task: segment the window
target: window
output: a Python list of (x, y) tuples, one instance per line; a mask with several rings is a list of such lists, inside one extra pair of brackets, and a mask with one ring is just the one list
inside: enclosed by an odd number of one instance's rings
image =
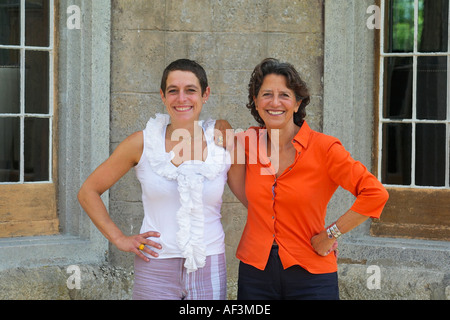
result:
[(54, 0), (0, 0), (0, 226), (0, 237), (7, 237), (50, 234), (58, 233), (58, 220), (56, 216), (55, 179), (55, 160), (53, 147), (55, 131), (53, 96), (54, 18)]
[(382, 29), (380, 33), (380, 51), (379, 55), (380, 81), (378, 109), (378, 178), (386, 185), (391, 196), (380, 223), (373, 223), (372, 232), (377, 235), (381, 235), (450, 240), (450, 77), (449, 0), (383, 0), (382, 5)]

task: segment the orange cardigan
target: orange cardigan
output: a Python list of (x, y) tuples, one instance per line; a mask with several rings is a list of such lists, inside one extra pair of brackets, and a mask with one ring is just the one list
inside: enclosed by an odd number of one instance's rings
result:
[[(324, 229), (327, 204), (339, 185), (350, 192), (357, 198), (350, 210), (370, 217), (379, 218), (388, 198), (388, 193), (380, 182), (360, 162), (355, 161), (336, 138), (311, 130), (305, 121), (292, 142), (297, 152), (295, 162), (277, 178), (265, 151), (265, 144), (256, 143), (257, 147), (246, 144), (246, 196), (248, 200), (248, 213), (247, 222), (236, 255), (239, 260), (264, 271), (274, 239), (279, 247), (279, 255), (285, 269), (295, 265), (299, 265), (314, 274), (337, 272), (337, 261), (334, 253), (322, 258), (313, 250), (310, 239)], [(245, 136), (255, 135), (259, 137), (265, 137), (265, 129), (253, 127), (239, 137), (241, 143)], [(255, 139), (251, 139), (255, 145)]]

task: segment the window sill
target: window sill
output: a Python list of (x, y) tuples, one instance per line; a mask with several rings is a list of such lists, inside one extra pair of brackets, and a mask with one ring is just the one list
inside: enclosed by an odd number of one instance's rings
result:
[(404, 267), (409, 266), (428, 270), (431, 269), (442, 271), (446, 270), (450, 271), (450, 266), (448, 262), (450, 255), (450, 242), (413, 239), (381, 238), (364, 235), (354, 237), (349, 237), (339, 241), (339, 258), (338, 263), (347, 264), (355, 264), (393, 266)]
[(56, 235), (52, 236), (29, 237), (17, 238), (10, 238), (0, 239), (0, 270), (16, 268), (31, 268), (54, 265), (64, 265), (94, 263), (101, 263), (105, 261), (105, 254), (108, 249), (108, 241), (102, 237), (96, 235), (91, 239), (81, 239), (80, 237), (69, 235)]

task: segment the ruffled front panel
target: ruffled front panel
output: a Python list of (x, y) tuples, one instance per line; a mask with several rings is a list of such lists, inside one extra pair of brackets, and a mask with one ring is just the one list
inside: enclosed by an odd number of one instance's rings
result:
[(161, 114), (157, 114), (155, 118), (149, 119), (145, 131), (145, 136), (148, 140), (145, 146), (144, 154), (154, 172), (169, 180), (177, 181), (181, 206), (175, 216), (178, 224), (177, 241), (178, 246), (186, 260), (184, 265), (189, 273), (205, 266), (206, 258), (206, 248), (204, 240), (203, 188), (204, 178), (212, 180), (226, 170), (229, 158), (225, 149), (214, 144), (214, 131), (215, 121), (211, 120), (205, 122), (201, 121), (199, 123), (204, 129), (208, 147), (208, 155), (206, 161), (188, 161), (177, 167), (171, 162), (174, 157), (174, 152), (165, 153), (165, 130), (170, 121), (170, 116)]

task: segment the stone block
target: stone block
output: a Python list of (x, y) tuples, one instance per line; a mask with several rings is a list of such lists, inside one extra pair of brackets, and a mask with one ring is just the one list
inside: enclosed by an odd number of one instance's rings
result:
[(112, 37), (112, 47), (111, 54), (112, 58), (111, 85), (112, 92), (128, 92), (155, 93), (159, 92), (161, 78), (165, 65), (164, 33), (156, 31), (126, 30), (114, 30)]
[(217, 56), (218, 48), (216, 44), (216, 38), (213, 33), (205, 32), (167, 32), (165, 36), (165, 59), (167, 64), (177, 59), (184, 58), (188, 58), (196, 61), (204, 67), (207, 73), (213, 69), (217, 69), (218, 65), (218, 60)]
[(211, 88), (217, 93), (221, 95), (229, 95), (248, 96), (248, 84), (250, 80), (252, 70), (250, 70), (251, 66), (248, 66), (248, 70), (213, 70), (211, 73)]
[(133, 284), (133, 272), (129, 269), (124, 269), (116, 267), (92, 265), (74, 265), (79, 268), (80, 277), (80, 288), (69, 289), (67, 282), (72, 280), (68, 278), (74, 273), (68, 266), (51, 266), (43, 268), (16, 268), (0, 272), (0, 300), (120, 300), (131, 299)]
[(416, 267), (410, 267), (406, 266), (400, 267), (394, 267), (383, 265), (379, 267), (379, 287), (374, 286), (375, 281), (371, 278), (375, 274), (370, 270), (368, 265), (348, 264), (339, 264), (339, 276), (340, 298), (344, 300), (447, 300), (446, 289), (449, 283), (449, 279), (444, 272), (432, 270), (422, 270)]
[(213, 15), (213, 31), (218, 32), (263, 32), (267, 30), (267, 0), (263, 1), (245, 0), (233, 1), (214, 1), (212, 5), (214, 14)]
[(165, 21), (164, 17), (165, 15), (165, 0), (154, 0), (150, 1), (146, 0), (112, 0), (112, 29), (129, 30), (163, 30)]
[(210, 118), (217, 119), (224, 119), (228, 121), (234, 129), (242, 129), (246, 130), (250, 125), (257, 125), (253, 117), (245, 106), (246, 101), (246, 97), (237, 95), (236, 96), (230, 95), (221, 95), (216, 97), (216, 101), (214, 105), (208, 102), (203, 108), (201, 118), (204, 119)]
[(267, 33), (253, 33), (249, 34), (239, 33), (218, 33), (216, 41), (217, 51), (218, 69), (223, 70), (253, 70), (256, 65), (264, 58), (267, 56)]
[(322, 132), (323, 124), (323, 97), (321, 96), (311, 96), (311, 100), (310, 104), (306, 107), (306, 112), (307, 114), (305, 119), (308, 123), (309, 126), (314, 130), (320, 132)]
[(322, 16), (323, 12), (323, 0), (303, 0), (299, 1), (285, 0), (268, 0), (268, 30), (275, 32), (298, 33), (321, 33), (323, 28), (323, 20)]
[(111, 142), (117, 143), (122, 141), (132, 133), (145, 129), (147, 121), (157, 113), (161, 113), (165, 112), (165, 108), (161, 99), (160, 94), (137, 94), (113, 93), (111, 99)]
[(280, 33), (271, 33), (268, 37), (268, 55), (283, 61), (291, 63), (297, 70), (302, 78), (307, 84), (310, 90), (310, 95), (322, 95), (323, 91), (323, 82), (322, 78), (323, 74), (323, 36), (319, 34), (308, 33), (304, 34)]
[(165, 30), (170, 31), (210, 31), (212, 28), (213, 13), (212, 2), (208, 0), (166, 0), (166, 7), (165, 20), (166, 18)]

